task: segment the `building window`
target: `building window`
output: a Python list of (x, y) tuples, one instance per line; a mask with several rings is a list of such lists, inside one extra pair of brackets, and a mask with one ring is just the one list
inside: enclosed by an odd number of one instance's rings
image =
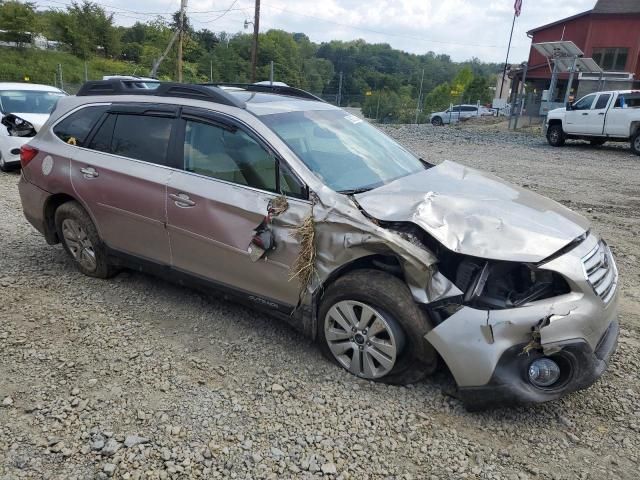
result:
[(628, 54), (628, 48), (594, 48), (593, 51), (592, 56), (595, 62), (605, 71), (625, 71)]

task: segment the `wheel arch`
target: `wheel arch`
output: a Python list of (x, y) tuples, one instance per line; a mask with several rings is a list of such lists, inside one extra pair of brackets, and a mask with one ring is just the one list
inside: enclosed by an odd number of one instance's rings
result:
[(66, 193), (57, 193), (50, 196), (45, 203), (43, 215), (45, 232), (44, 233), (47, 243), (51, 245), (60, 243), (55, 223), (55, 212), (63, 204), (73, 201), (78, 202), (82, 207), (86, 209), (78, 199)]
[(404, 272), (402, 268), (400, 260), (396, 255), (390, 254), (370, 254), (354, 259), (347, 263), (333, 270), (320, 286), (315, 291), (312, 296), (311, 315), (311, 325), (308, 326), (308, 333), (314, 341), (317, 335), (317, 325), (319, 308), (325, 291), (338, 279), (356, 270), (371, 269), (377, 270), (389, 273), (399, 278), (404, 282)]
[(552, 119), (548, 121), (548, 126), (558, 125), (562, 127), (563, 125), (562, 120), (560, 119)]

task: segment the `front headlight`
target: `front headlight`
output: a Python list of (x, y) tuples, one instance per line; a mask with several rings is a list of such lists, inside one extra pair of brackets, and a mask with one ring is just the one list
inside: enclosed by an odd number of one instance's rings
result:
[(13, 114), (8, 114), (3, 118), (1, 123), (6, 127), (10, 136), (21, 137), (32, 137), (36, 135), (36, 131), (34, 126), (29, 122)]

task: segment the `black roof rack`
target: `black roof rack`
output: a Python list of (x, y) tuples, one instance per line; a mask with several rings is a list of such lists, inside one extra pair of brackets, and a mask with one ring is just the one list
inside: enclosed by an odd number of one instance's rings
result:
[(207, 86), (226, 87), (230, 87), (242, 89), (250, 92), (271, 93), (312, 100), (324, 102), (327, 103), (323, 99), (312, 94), (304, 90), (293, 87), (280, 85), (258, 84), (228, 83), (206, 83), (201, 85)]
[(109, 80), (92, 81), (88, 81), (84, 83), (76, 95), (81, 96), (122, 95), (131, 95), (152, 96), (186, 98), (213, 102), (234, 107), (245, 108), (245, 104), (224, 90), (215, 86), (196, 85), (170, 82), (160, 82), (156, 88), (149, 88), (144, 80), (132, 79), (107, 79)]

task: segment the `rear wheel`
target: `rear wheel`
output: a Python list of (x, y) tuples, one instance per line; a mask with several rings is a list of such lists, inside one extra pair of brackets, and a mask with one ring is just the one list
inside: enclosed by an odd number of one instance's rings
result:
[(387, 273), (375, 270), (359, 270), (338, 279), (327, 289), (320, 307), (318, 319), (318, 335), (323, 353), (331, 360), (351, 373), (362, 378), (394, 384), (404, 384), (416, 382), (434, 371), (437, 363), (436, 351), (423, 338), (431, 329), (431, 325), (425, 315), (415, 303), (407, 286), (399, 279)]
[(432, 125), (437, 126), (441, 126), (443, 125), (443, 121), (441, 117), (434, 117), (431, 121)]
[(631, 149), (636, 155), (640, 155), (640, 129), (638, 129), (631, 139)]
[(55, 213), (55, 223), (58, 236), (66, 251), (74, 261), (77, 268), (86, 275), (98, 278), (109, 278), (116, 273), (115, 268), (109, 264), (106, 250), (90, 217), (79, 203), (73, 201), (65, 203), (58, 207)]
[(555, 124), (548, 127), (547, 133), (547, 138), (549, 145), (556, 147), (562, 147), (565, 143), (566, 137), (561, 125)]
[(590, 145), (593, 146), (601, 146), (605, 144), (607, 140), (603, 139), (591, 139), (590, 141)]

